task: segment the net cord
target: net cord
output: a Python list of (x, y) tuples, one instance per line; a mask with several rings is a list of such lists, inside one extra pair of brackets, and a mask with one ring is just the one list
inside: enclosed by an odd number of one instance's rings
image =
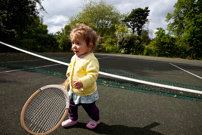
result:
[[(152, 82), (145, 81), (132, 78), (130, 78), (122, 76), (112, 74), (99, 71), (99, 74), (115, 78), (119, 78), (118, 79), (130, 81), (144, 84), (149, 85), (155, 86), (158, 87), (162, 87), (171, 89), (181, 91), (193, 93), (198, 94), (202, 94), (202, 91), (200, 91), (192, 89), (183, 88), (179, 87), (166, 85), (164, 84), (160, 84)], [(53, 62), (63, 65), (69, 66), (69, 64), (65, 62), (60, 61), (50, 58), (37, 54), (33, 53), (29, 51), (24, 50), (10, 45), (0, 41), (0, 43), (4, 45), (17, 50), (23, 52), (34, 56), (37, 57)]]

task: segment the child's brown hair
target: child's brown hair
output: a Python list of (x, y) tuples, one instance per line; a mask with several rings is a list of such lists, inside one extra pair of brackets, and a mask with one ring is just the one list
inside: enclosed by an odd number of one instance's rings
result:
[(97, 45), (99, 38), (99, 37), (95, 31), (90, 27), (84, 24), (77, 24), (77, 27), (72, 30), (70, 34), (71, 41), (72, 40), (73, 40), (78, 37), (82, 37), (86, 42), (87, 46), (92, 45), (92, 49), (95, 49)]

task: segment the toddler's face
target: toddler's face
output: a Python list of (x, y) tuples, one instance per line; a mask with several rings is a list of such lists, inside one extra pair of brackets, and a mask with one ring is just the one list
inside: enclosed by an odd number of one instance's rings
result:
[(84, 55), (85, 54), (90, 53), (91, 49), (91, 48), (87, 46), (86, 41), (81, 37), (75, 37), (72, 41), (72, 49), (74, 53), (78, 56)]

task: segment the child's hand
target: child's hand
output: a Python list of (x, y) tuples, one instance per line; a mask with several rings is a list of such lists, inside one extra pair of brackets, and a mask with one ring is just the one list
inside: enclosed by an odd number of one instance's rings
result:
[(73, 87), (77, 89), (81, 89), (83, 86), (82, 82), (79, 80), (75, 81), (74, 82)]
[(67, 76), (68, 78), (70, 75), (70, 73), (68, 73)]

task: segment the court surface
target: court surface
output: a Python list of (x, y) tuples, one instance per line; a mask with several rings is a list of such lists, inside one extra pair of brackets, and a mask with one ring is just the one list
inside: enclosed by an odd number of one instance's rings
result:
[[(79, 109), (79, 124), (71, 128), (64, 129), (61, 126), (54, 131), (51, 135), (65, 135), (69, 134), (74, 135), (96, 135), (100, 134), (105, 135), (162, 135), (160, 134), (169, 135), (202, 135), (202, 102), (183, 99), (139, 92), (131, 90), (110, 87), (102, 85), (98, 85), (98, 89), (100, 98), (96, 103), (100, 110), (100, 120), (101, 122), (98, 128), (91, 130), (86, 129), (85, 125), (89, 122), (89, 118), (81, 106)], [(96, 54), (97, 57), (102, 68), (107, 68), (145, 77), (181, 83), (193, 85), (202, 86), (202, 61), (188, 60), (165, 58), (138, 56), (114, 54)], [(26, 133), (20, 124), (20, 115), (22, 107), (30, 95), (39, 88), (45, 85), (52, 84), (59, 84), (63, 82), (64, 78), (57, 77), (49, 75), (21, 70), (16, 70), (0, 67), (0, 104), (1, 108), (0, 117), (1, 122), (0, 129), (0, 135), (22, 135)], [(67, 53), (63, 54), (53, 54), (55, 55), (69, 59), (70, 59), (73, 53)], [(66, 67), (58, 67), (58, 69), (66, 71)]]

